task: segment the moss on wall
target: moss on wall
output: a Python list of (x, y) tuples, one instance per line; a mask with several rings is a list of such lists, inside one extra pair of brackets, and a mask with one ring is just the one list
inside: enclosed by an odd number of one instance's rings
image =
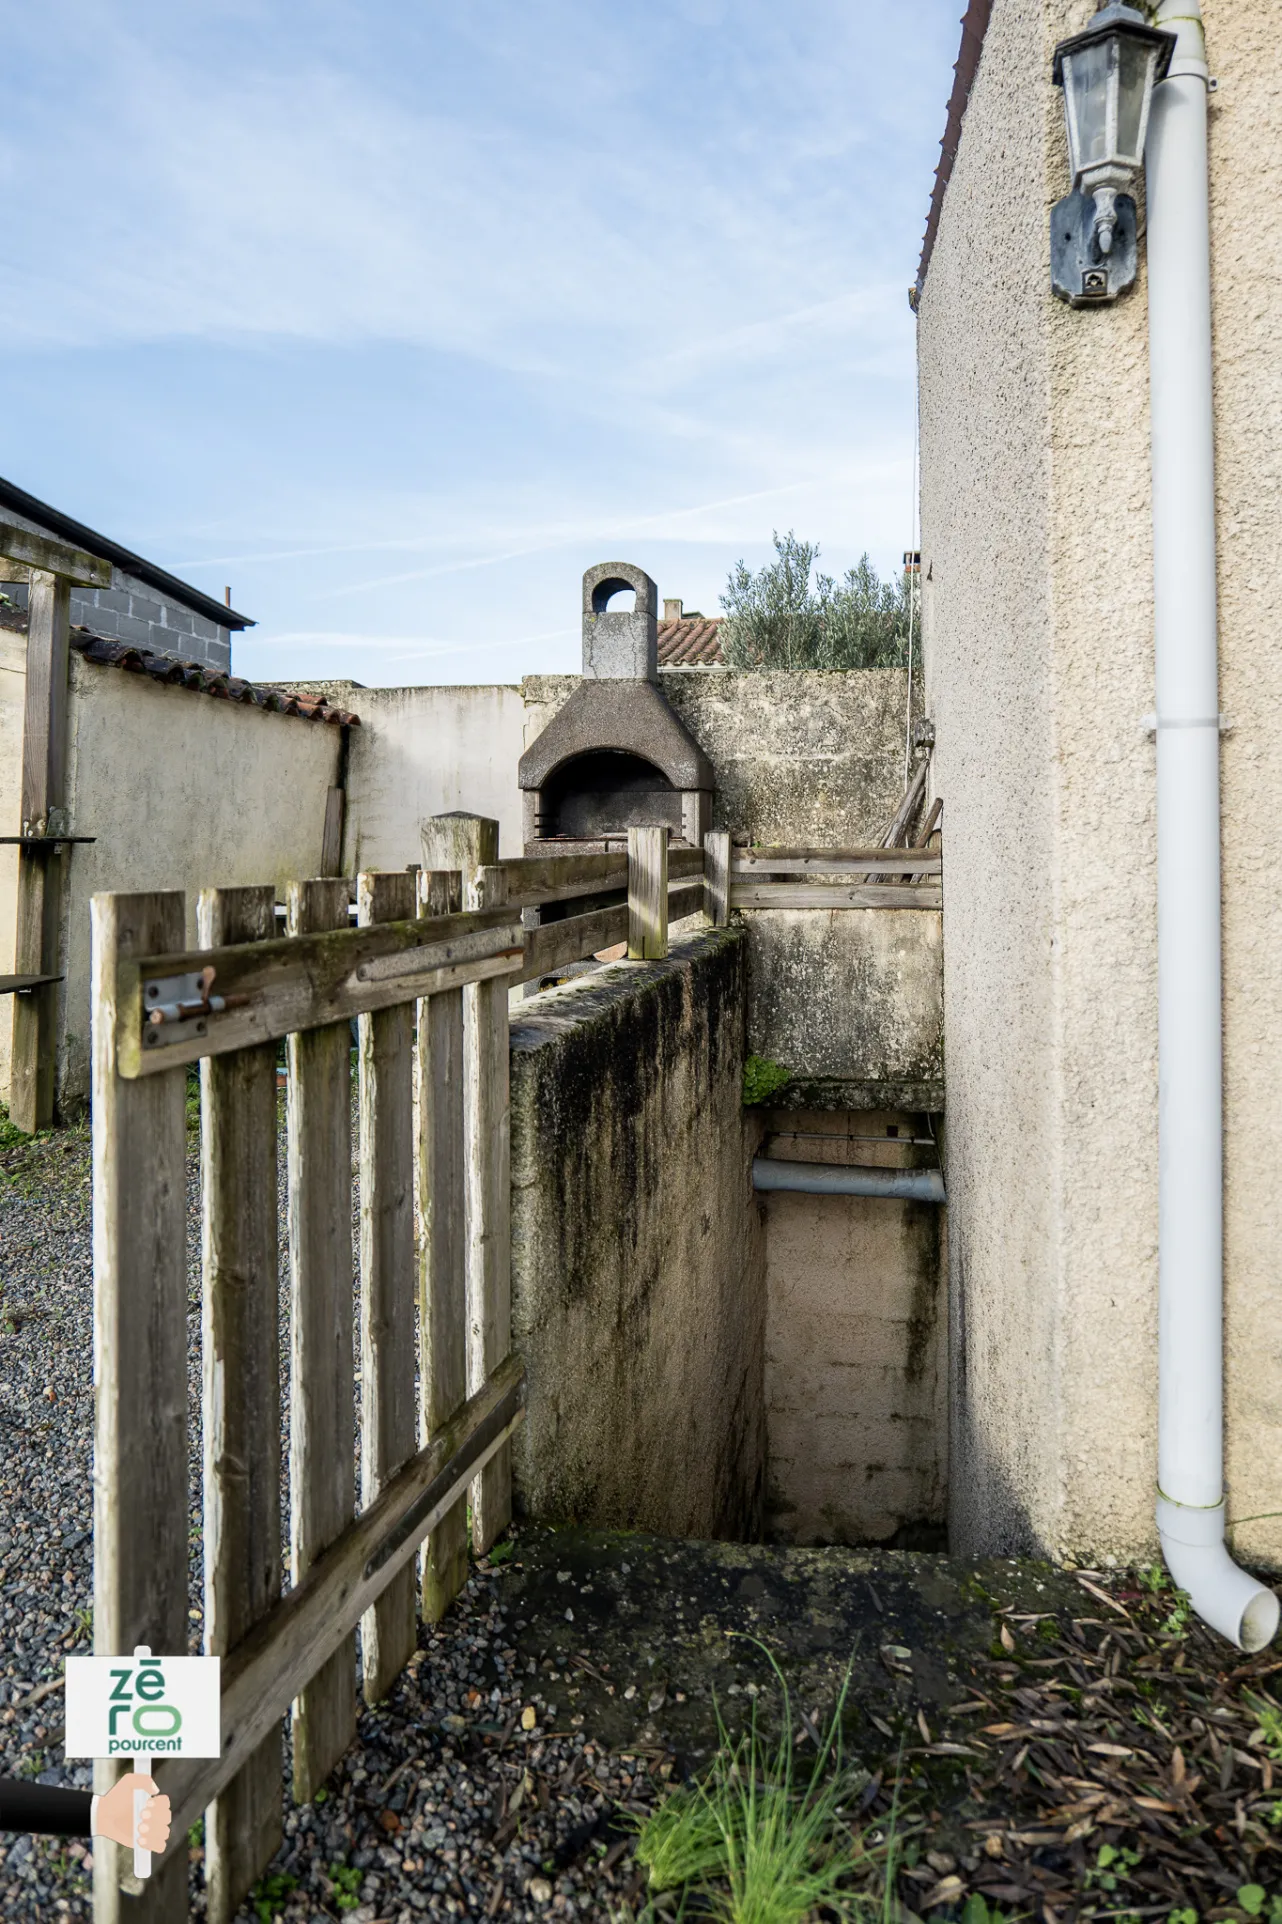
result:
[(763, 1467), (764, 1266), (741, 1100), (747, 985), (744, 935), (728, 929), (676, 941), (666, 962), (620, 965), (531, 1000), (512, 1031), (513, 1336), (530, 1372), (529, 1414), (515, 1449), (519, 1498), (539, 1518), (711, 1537), (753, 1537), (760, 1529)]

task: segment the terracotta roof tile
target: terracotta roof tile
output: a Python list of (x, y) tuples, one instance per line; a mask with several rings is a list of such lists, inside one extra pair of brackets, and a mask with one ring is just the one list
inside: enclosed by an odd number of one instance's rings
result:
[[(197, 664), (157, 655), (126, 644), (95, 635), (87, 627), (72, 627), (70, 645), (87, 661), (149, 676), (162, 683), (181, 687), (210, 696), (333, 725), (359, 725), (360, 717), (316, 697), (294, 696), (283, 690), (259, 685)], [(2, 625), (12, 628), (15, 624), (5, 619)], [(20, 626), (25, 630), (25, 616)]]
[(698, 666), (703, 667), (724, 665), (719, 638), (720, 619), (696, 615), (660, 622), (657, 629), (658, 661), (660, 667)]

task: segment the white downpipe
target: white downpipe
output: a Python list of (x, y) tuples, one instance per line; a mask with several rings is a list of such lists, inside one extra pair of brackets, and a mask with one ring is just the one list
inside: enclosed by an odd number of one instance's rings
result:
[(1158, 22), (1179, 34), (1169, 76), (1154, 92), (1147, 144), (1149, 322), (1155, 599), (1159, 1040), (1159, 1447), (1157, 1520), (1166, 1567), (1206, 1622), (1247, 1652), (1265, 1647), (1279, 1624), (1279, 1599), (1235, 1565), (1225, 1548), (1223, 1462), (1221, 922), (1216, 570), (1205, 47), (1198, 0), (1160, 0)]

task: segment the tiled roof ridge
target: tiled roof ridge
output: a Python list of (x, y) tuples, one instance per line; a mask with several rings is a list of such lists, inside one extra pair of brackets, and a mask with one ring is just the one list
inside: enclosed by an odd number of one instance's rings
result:
[(660, 621), (657, 626), (658, 661), (660, 667), (725, 665), (718, 635), (722, 617), (707, 617), (700, 615), (684, 615), (678, 619)]
[(994, 0), (969, 0), (961, 25), (961, 45), (954, 71), (954, 81), (948, 105), (945, 131), (941, 141), (941, 158), (936, 170), (920, 261), (912, 294), (914, 307), (923, 289), (937, 233), (945, 195), (960, 142), (964, 117), (978, 68)]
[(84, 659), (97, 665), (117, 667), (133, 673), (145, 674), (162, 683), (300, 718), (336, 725), (360, 726), (360, 716), (329, 704), (323, 697), (297, 694), (281, 689), (255, 684), (243, 678), (191, 662), (158, 655), (132, 645), (96, 635), (87, 627), (73, 626), (69, 642)]

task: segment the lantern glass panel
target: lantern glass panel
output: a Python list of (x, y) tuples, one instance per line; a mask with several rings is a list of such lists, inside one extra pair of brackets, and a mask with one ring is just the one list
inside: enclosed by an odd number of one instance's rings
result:
[(1101, 41), (1076, 51), (1065, 59), (1065, 98), (1069, 124), (1070, 158), (1075, 175), (1105, 160), (1111, 152), (1109, 114), (1111, 42)]
[(1149, 73), (1157, 57), (1151, 45), (1123, 36), (1119, 50), (1118, 151), (1120, 156), (1139, 165), (1142, 154), (1146, 101), (1148, 97)]

